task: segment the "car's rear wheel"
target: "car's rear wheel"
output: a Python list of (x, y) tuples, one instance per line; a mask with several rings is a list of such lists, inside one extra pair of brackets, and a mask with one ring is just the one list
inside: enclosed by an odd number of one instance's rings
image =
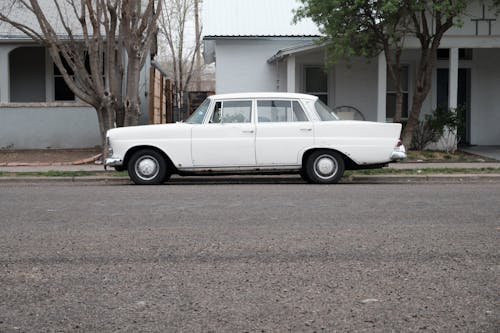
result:
[(163, 156), (158, 152), (152, 149), (144, 149), (136, 152), (132, 155), (128, 163), (128, 172), (130, 177), (135, 184), (142, 185), (154, 185), (163, 183), (164, 180), (168, 179), (167, 174), (167, 165)]
[(345, 168), (344, 160), (340, 154), (334, 151), (320, 150), (312, 153), (308, 158), (306, 162), (306, 171), (307, 175), (312, 182), (320, 184), (330, 184), (337, 183), (343, 175)]

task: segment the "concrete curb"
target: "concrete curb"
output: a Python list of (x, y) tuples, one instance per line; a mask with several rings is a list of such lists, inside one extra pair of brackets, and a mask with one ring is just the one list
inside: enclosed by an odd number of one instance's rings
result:
[[(360, 175), (345, 177), (341, 180), (340, 184), (408, 184), (431, 183), (462, 184), (460, 183), (500, 183), (500, 174), (436, 174), (434, 175)], [(287, 175), (283, 176), (226, 176), (174, 177), (164, 185), (210, 185), (235, 184), (306, 184), (302, 179), (296, 176)], [(131, 180), (127, 177), (91, 176), (61, 177), (36, 177), (30, 176), (24, 177), (0, 177), (0, 185), (17, 184), (75, 184), (82, 185), (86, 184), (93, 185), (128, 185), (132, 184)]]

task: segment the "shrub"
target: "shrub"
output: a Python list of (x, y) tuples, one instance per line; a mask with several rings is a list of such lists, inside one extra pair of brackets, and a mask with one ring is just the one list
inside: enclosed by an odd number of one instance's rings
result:
[(466, 110), (462, 107), (460, 107), (455, 110), (440, 106), (434, 110), (431, 114), (425, 115), (424, 119), (419, 122), (414, 131), (412, 142), (412, 149), (422, 150), (431, 143), (441, 142), (447, 152), (455, 150), (456, 146), (460, 139), (457, 132), (461, 134), (464, 127), (463, 114)]

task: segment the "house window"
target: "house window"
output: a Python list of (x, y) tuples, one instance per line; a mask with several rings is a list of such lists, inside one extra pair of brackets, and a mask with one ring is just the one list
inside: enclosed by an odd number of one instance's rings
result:
[[(387, 77), (387, 84), (386, 107), (386, 118), (390, 119), (394, 118), (396, 107), (396, 86), (388, 70)], [(408, 116), (409, 88), (409, 69), (408, 65), (403, 65), (401, 71), (401, 86), (403, 95), (402, 110), (402, 118), (407, 118)]]
[(323, 103), (328, 104), (328, 78), (327, 74), (324, 69), (325, 68), (319, 67), (305, 67), (305, 93), (317, 96)]
[[(66, 83), (62, 74), (54, 63), (53, 65), (54, 79), (54, 101), (75, 101), (75, 95)], [(86, 51), (84, 54), (84, 63), (87, 73), (91, 73), (89, 55)], [(60, 58), (68, 74), (74, 79), (74, 74), (71, 68), (63, 57)], [(103, 80), (105, 81), (104, 76), (104, 67), (101, 75), (103, 76)], [(105, 59), (103, 54), (103, 64)]]
[[(64, 80), (64, 77), (55, 64), (54, 65), (54, 101), (75, 101), (75, 96)], [(72, 70), (63, 57), (61, 59), (63, 64), (68, 74), (73, 78), (74, 74)]]

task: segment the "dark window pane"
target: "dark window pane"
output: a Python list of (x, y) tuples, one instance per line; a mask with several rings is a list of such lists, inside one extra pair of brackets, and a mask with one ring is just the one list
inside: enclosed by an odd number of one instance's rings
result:
[[(406, 92), (407, 90), (408, 92), (408, 73), (409, 71), (408, 66), (402, 66), (401, 71), (401, 81), (402, 91)], [(395, 83), (392, 79), (392, 77), (388, 70), (387, 75), (387, 90), (390, 91), (395, 91), (396, 87)]]
[(310, 93), (321, 92), (328, 92), (327, 81), (327, 74), (322, 68), (318, 67), (307, 67), (306, 70), (306, 92)]
[(313, 94), (316, 96), (325, 104), (328, 105), (328, 95), (324, 94)]
[(437, 52), (437, 59), (442, 60), (450, 59), (449, 58), (449, 49), (438, 49)]
[[(73, 75), (74, 74), (72, 70), (66, 61), (62, 56), (61, 59), (61, 60), (64, 67), (69, 75)], [(62, 74), (59, 70), (55, 63), (54, 64), (54, 75), (62, 75)]]
[[(386, 100), (386, 117), (389, 118), (394, 118), (396, 107), (396, 94), (394, 93), (387, 93)], [(403, 96), (402, 114), (402, 118), (407, 118), (408, 116), (408, 93), (404, 93)]]
[(69, 88), (62, 77), (55, 77), (54, 80), (55, 85), (54, 86), (54, 97), (55, 101), (73, 101), (75, 100), (75, 96), (74, 94)]

